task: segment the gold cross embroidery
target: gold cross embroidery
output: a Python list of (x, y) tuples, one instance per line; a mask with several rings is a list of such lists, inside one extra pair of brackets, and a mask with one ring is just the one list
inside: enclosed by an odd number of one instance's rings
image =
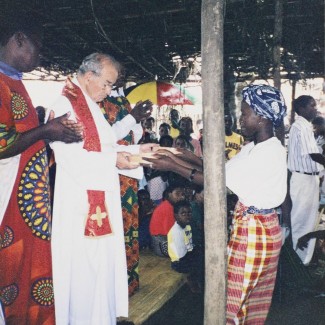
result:
[(97, 225), (100, 227), (101, 227), (103, 223), (102, 220), (103, 219), (107, 216), (106, 212), (101, 212), (101, 210), (99, 206), (97, 206), (96, 209), (96, 214), (91, 215), (90, 219), (92, 220), (96, 220), (97, 221)]

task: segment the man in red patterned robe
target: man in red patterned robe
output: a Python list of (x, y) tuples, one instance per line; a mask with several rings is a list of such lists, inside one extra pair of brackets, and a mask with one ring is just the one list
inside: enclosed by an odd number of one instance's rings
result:
[(67, 116), (53, 119), (46, 125), (39, 126), (37, 115), (29, 96), (22, 82), (22, 72), (28, 72), (34, 69), (39, 63), (39, 55), (41, 44), (41, 24), (35, 17), (31, 18), (15, 12), (16, 16), (10, 17), (5, 21), (1, 21), (0, 32), (0, 306), (3, 310), (5, 320), (0, 320), (0, 324), (4, 322), (8, 325), (26, 324), (31, 325), (54, 324), (54, 300), (52, 280), (50, 242), (51, 234), (51, 214), (47, 158), (44, 139), (68, 142), (82, 141), (81, 126), (72, 121), (68, 122)]

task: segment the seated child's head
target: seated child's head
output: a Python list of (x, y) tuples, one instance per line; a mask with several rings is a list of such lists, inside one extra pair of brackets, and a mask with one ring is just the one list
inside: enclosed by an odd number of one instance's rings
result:
[(177, 223), (183, 228), (190, 224), (192, 217), (192, 210), (190, 202), (189, 202), (186, 200), (181, 200), (174, 204), (174, 216)]
[(169, 135), (164, 135), (159, 139), (159, 143), (161, 147), (172, 147), (173, 145), (173, 141), (174, 141), (172, 137)]
[(141, 219), (144, 217), (151, 217), (151, 215), (154, 209), (155, 208), (154, 203), (150, 197), (150, 196), (149, 192), (145, 189), (141, 189), (139, 190), (138, 191), (138, 201), (139, 211), (138, 209), (139, 217), (139, 222), (143, 220)]
[(171, 128), (169, 124), (167, 123), (162, 123), (159, 127), (159, 136), (161, 137), (165, 135), (169, 135), (170, 129)]
[(166, 188), (166, 198), (170, 203), (174, 205), (177, 202), (185, 199), (185, 188), (183, 184), (179, 183), (173, 183)]
[(179, 135), (175, 140), (174, 146), (175, 148), (188, 149), (190, 148), (190, 145), (188, 140), (186, 136), (184, 135)]
[(142, 206), (146, 204), (151, 200), (149, 192), (145, 189), (140, 189), (137, 194), (138, 196), (138, 202), (139, 206)]

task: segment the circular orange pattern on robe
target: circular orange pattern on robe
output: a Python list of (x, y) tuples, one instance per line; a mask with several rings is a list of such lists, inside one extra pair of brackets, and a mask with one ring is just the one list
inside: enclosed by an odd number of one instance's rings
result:
[(18, 191), (18, 203), (21, 214), (25, 222), (31, 229), (34, 235), (45, 240), (50, 240), (51, 222), (50, 192), (48, 183), (49, 175), (46, 151), (44, 147), (32, 157), (25, 167), (20, 180)]
[(38, 280), (33, 283), (32, 288), (32, 296), (35, 302), (43, 306), (52, 306), (54, 303), (54, 296), (53, 283), (52, 278), (42, 278)]
[(13, 92), (12, 95), (11, 102), (11, 106), (15, 121), (16, 120), (20, 120), (27, 116), (28, 112), (28, 106), (25, 100), (20, 94)]

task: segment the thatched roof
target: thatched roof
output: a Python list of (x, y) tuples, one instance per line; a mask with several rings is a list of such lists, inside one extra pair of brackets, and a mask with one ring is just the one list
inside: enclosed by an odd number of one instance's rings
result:
[[(110, 53), (123, 63), (126, 69), (128, 80), (139, 82), (154, 79), (184, 81), (189, 78), (200, 80), (201, 44), (201, 0), (44, 0), (2, 0), (2, 7), (11, 6), (16, 2), (29, 11), (32, 20), (34, 15), (40, 15), (44, 18), (45, 34), (43, 51), (42, 68), (66, 74), (75, 70), (86, 55), (98, 51)], [(271, 75), (274, 21), (274, 0), (226, 0), (226, 5), (224, 33), (225, 70), (234, 72), (237, 79), (250, 78), (253, 74), (260, 78), (266, 78)], [(286, 0), (284, 7), (282, 65), (291, 78), (297, 78), (323, 76), (324, 72), (324, 0)]]

